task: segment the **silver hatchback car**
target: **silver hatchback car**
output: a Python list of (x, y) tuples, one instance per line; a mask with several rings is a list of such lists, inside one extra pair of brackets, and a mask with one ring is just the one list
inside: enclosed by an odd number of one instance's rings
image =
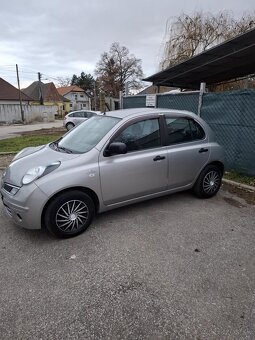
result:
[(29, 229), (38, 229), (45, 227), (57, 237), (71, 237), (79, 234), (88, 228), (95, 214), (129, 204), (192, 188), (197, 197), (208, 198), (214, 196), (219, 190), (224, 169), (223, 148), (216, 142), (214, 134), (208, 125), (196, 115), (189, 112), (163, 109), (152, 109), (142, 108), (115, 111), (99, 116), (94, 116), (66, 134), (58, 140), (43, 146), (26, 148), (19, 153), (3, 174), (1, 188), (1, 194), (6, 213), (16, 224)]

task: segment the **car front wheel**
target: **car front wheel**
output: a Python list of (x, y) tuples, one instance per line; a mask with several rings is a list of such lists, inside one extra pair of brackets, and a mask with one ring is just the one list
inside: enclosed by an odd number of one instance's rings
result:
[(220, 169), (217, 166), (213, 165), (207, 165), (200, 174), (193, 188), (194, 193), (199, 197), (202, 198), (208, 198), (212, 197), (217, 194), (220, 188), (222, 179), (222, 173)]
[(46, 209), (45, 216), (45, 226), (51, 233), (60, 238), (66, 238), (75, 236), (85, 231), (89, 226), (95, 214), (95, 208), (94, 203), (90, 196), (83, 192), (75, 190), (72, 190), (55, 197), (50, 203)]

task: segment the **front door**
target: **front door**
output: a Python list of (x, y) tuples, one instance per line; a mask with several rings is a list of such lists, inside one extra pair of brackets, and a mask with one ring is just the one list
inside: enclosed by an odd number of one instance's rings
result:
[(161, 146), (159, 123), (158, 119), (153, 118), (131, 123), (123, 130), (113, 138), (111, 142), (122, 142), (126, 144), (128, 152), (126, 154), (114, 155), (105, 158), (102, 151), (99, 162), (102, 193), (103, 200), (106, 205), (114, 204), (159, 192), (166, 190), (167, 186), (167, 148)]

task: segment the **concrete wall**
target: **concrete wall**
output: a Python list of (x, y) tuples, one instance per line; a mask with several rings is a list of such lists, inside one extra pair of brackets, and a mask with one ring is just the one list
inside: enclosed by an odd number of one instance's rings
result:
[[(28, 123), (35, 121), (42, 121), (49, 122), (54, 121), (56, 113), (57, 115), (58, 106), (54, 105), (55, 106), (33, 105), (23, 105), (23, 107), (25, 122)], [(21, 114), (20, 105), (16, 104), (0, 104), (0, 123), (4, 123), (11, 124), (21, 122)]]

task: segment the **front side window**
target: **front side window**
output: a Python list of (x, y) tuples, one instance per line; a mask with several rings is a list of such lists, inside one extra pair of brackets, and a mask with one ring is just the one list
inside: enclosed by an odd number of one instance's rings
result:
[(112, 142), (121, 142), (126, 144), (128, 152), (158, 147), (161, 145), (159, 126), (159, 122), (158, 119), (148, 119), (146, 120), (140, 121), (130, 125), (121, 132)]
[(205, 135), (204, 131), (200, 125), (192, 119), (182, 118), (166, 118), (167, 129), (168, 139), (168, 144), (175, 144), (193, 141), (196, 140), (203, 139)]

